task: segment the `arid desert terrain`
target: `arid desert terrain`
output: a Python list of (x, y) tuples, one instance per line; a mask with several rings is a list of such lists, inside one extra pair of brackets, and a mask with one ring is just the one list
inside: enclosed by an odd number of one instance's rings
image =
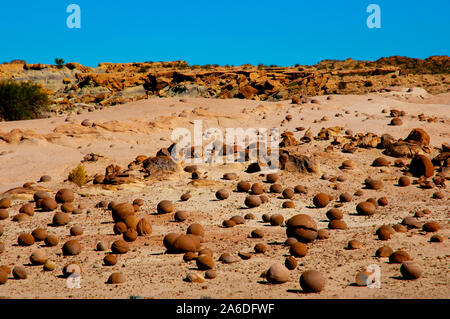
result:
[[(448, 185), (450, 158), (450, 93), (430, 94), (422, 88), (393, 87), (389, 90), (358, 95), (325, 95), (295, 100), (266, 101), (180, 97), (155, 97), (78, 113), (55, 115), (49, 118), (24, 121), (0, 122), (0, 199), (4, 199), (0, 233), (0, 262), (8, 278), (0, 287), (0, 298), (128, 298), (132, 295), (153, 298), (450, 298), (449, 192)], [(261, 165), (249, 171), (250, 162), (196, 164), (194, 177), (186, 163), (172, 164), (158, 162), (172, 143), (171, 134), (175, 128), (193, 129), (194, 120), (202, 120), (203, 128), (280, 128), (280, 153), (284, 155), (277, 182), (268, 181)], [(263, 273), (276, 263), (283, 265), (292, 252), (287, 244), (286, 221), (298, 214), (307, 214), (313, 219), (312, 233), (323, 230), (318, 238), (304, 244), (307, 248), (306, 256), (289, 259), (294, 264), (285, 283), (271, 283)], [(208, 248), (207, 255), (212, 253), (213, 269), (204, 280), (205, 270), (196, 263), (197, 254), (167, 253), (163, 240), (168, 233), (185, 234), (191, 224), (200, 224), (205, 232), (201, 236), (201, 249)], [(123, 237), (114, 221), (112, 211), (117, 203), (134, 203), (133, 221), (125, 223), (131, 237), (136, 233), (136, 222), (145, 217), (152, 229), (127, 242), (130, 251), (119, 255), (110, 245)], [(418, 279), (408, 281), (400, 270), (402, 264), (375, 254), (381, 246), (404, 251), (421, 271)], [(241, 180), (259, 184), (268, 200), (257, 207), (248, 208), (244, 201), (251, 191), (239, 192), (236, 187)], [(45, 191), (52, 199), (60, 189), (70, 189), (75, 197), (44, 211), (33, 197), (37, 191)], [(325, 285), (319, 293), (308, 293), (299, 285), (299, 278), (307, 269), (321, 272)], [(356, 275), (374, 263), (380, 267), (380, 288), (371, 288), (357, 285)], [(52, 246), (41, 240), (26, 246), (17, 239), (22, 234), (31, 234), (39, 227), (56, 236), (58, 243)], [(81, 288), (68, 288), (62, 267), (75, 262), (81, 269)], [(431, 176), (420, 176), (410, 164), (417, 154), (433, 160)], [(69, 173), (81, 162), (91, 180), (81, 187), (68, 180)], [(327, 212), (334, 207), (345, 226), (333, 230)], [(371, 198), (375, 199), (374, 211), (362, 214), (355, 207)], [(82, 248), (68, 255), (62, 245), (75, 239)], [(318, 207), (312, 199), (321, 192), (329, 196), (325, 207)], [(59, 227), (54, 222), (54, 215), (62, 211), (64, 206), (68, 220)], [(283, 221), (274, 225), (262, 219), (264, 215), (281, 214)], [(15, 279), (13, 268), (22, 265), (27, 275), (25, 279)], [(121, 272), (123, 283), (107, 283), (111, 273)], [(167, 213), (158, 212), (157, 205), (164, 200), (172, 201)], [(215, 194), (220, 188), (228, 191), (228, 198), (219, 201)], [(103, 260), (108, 254), (117, 257), (116, 265), (106, 265)], [(272, 184), (279, 184), (282, 190), (291, 188), (292, 194), (276, 192)], [(185, 221), (177, 221), (174, 216), (176, 211), (185, 211)], [(378, 235), (377, 230), (384, 224), (388, 234)], [(386, 159), (379, 166), (372, 163), (379, 157)], [(398, 184), (401, 176), (406, 176), (405, 187)], [(254, 230), (261, 232), (259, 239), (251, 237)], [(186, 192), (191, 196), (187, 201), (179, 199)], [(96, 249), (99, 242), (105, 243), (105, 250)], [(219, 260), (223, 253), (231, 254), (225, 261)], [(348, 201), (341, 200), (342, 193), (348, 193)], [(238, 223), (222, 223), (233, 217)], [(198, 282), (186, 282), (188, 274)], [(287, 200), (294, 208), (283, 208)], [(38, 258), (29, 258), (38, 249)], [(352, 239), (354, 246), (350, 250), (347, 245)]]

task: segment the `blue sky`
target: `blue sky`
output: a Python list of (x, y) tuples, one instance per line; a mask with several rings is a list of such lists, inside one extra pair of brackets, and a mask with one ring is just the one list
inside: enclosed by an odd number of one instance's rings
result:
[[(0, 63), (20, 58), (30, 63), (44, 63), (53, 64), (56, 57), (62, 58), (67, 62), (77, 62), (94, 67), (100, 62), (131, 62), (184, 60), (191, 64), (208, 64), (233, 65), (265, 63), (283, 66), (297, 64), (314, 64), (323, 59), (347, 59), (373, 60), (384, 56), (399, 55), (422, 58), (434, 55), (450, 55), (450, 0), (444, 0), (349, 0), (343, 1), (283, 0), (273, 1), (257, 0), (224, 1), (214, 0), (168, 0), (164, 1), (142, 0), (115, 1), (93, 0), (50, 0), (31, 1), (16, 0), (12, 1), (2, 1), (0, 13)], [(81, 7), (81, 29), (69, 29), (66, 25), (66, 7), (73, 2)], [(366, 9), (373, 2), (381, 7), (381, 29), (369, 29), (366, 25), (367, 14)]]

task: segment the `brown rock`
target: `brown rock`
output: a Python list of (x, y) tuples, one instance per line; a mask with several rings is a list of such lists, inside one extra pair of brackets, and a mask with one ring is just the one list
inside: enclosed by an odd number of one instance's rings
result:
[(271, 216), (270, 217), (270, 224), (273, 226), (278, 226), (282, 225), (284, 221), (284, 217), (280, 214), (275, 214)]
[(403, 176), (399, 178), (398, 183), (399, 186), (404, 187), (409, 186), (411, 183), (410, 179), (406, 176)]
[(52, 223), (55, 226), (63, 226), (68, 224), (70, 220), (70, 215), (66, 213), (62, 212), (58, 212), (53, 216)]
[(290, 254), (295, 257), (302, 257), (306, 256), (307, 253), (307, 249), (306, 245), (300, 242), (297, 242), (290, 245)]
[(344, 215), (343, 211), (339, 209), (335, 208), (331, 208), (333, 209), (328, 210), (326, 214), (327, 218), (330, 220), (338, 219), (342, 219)]
[(313, 199), (313, 203), (316, 207), (321, 208), (326, 207), (328, 204), (330, 200), (329, 196), (327, 194), (323, 193), (318, 193), (320, 194), (315, 195)]
[(389, 257), (393, 252), (392, 248), (388, 246), (382, 246), (376, 251), (375, 255), (380, 258), (381, 257)]
[(350, 240), (347, 245), (347, 248), (350, 249), (358, 249), (362, 248), (363, 244), (358, 240)]
[(380, 180), (369, 178), (368, 177), (365, 181), (365, 186), (369, 189), (377, 190), (381, 190), (383, 187), (383, 182)]
[(78, 241), (76, 240), (68, 240), (63, 246), (62, 250), (64, 255), (72, 256), (73, 255), (77, 255), (81, 252), (82, 248), (82, 247)]
[(30, 257), (30, 262), (34, 265), (43, 265), (48, 261), (48, 257), (46, 253), (43, 249), (38, 249), (34, 251)]
[(252, 208), (257, 207), (261, 205), (261, 200), (259, 196), (255, 195), (250, 195), (246, 197), (245, 201), (245, 205), (250, 208)]
[(266, 274), (266, 278), (270, 283), (275, 284), (281, 284), (286, 282), (289, 280), (290, 274), (289, 270), (283, 265), (278, 263), (271, 265)]
[(11, 205), (11, 199), (10, 197), (7, 197), (0, 199), (0, 209), (6, 209), (10, 207)]
[(129, 216), (134, 214), (135, 212), (133, 205), (128, 203), (120, 203), (113, 206), (111, 205), (112, 210), (112, 214), (113, 220), (117, 222), (121, 221), (125, 221), (125, 219)]
[(229, 196), (229, 192), (225, 189), (221, 189), (217, 191), (215, 195), (216, 195), (216, 198), (220, 200), (224, 200), (228, 198)]
[(112, 254), (107, 254), (104, 258), (103, 260), (105, 265), (107, 266), (111, 266), (116, 265), (118, 260), (116, 255)]
[(39, 228), (35, 228), (37, 229), (33, 230), (32, 235), (37, 243), (38, 242), (45, 240), (46, 237), (47, 239), (48, 233), (45, 229)]
[(138, 236), (138, 234), (136, 230), (130, 228), (125, 232), (123, 234), (123, 239), (127, 242), (132, 242), (136, 240)]
[(123, 254), (127, 253), (130, 249), (130, 247), (128, 243), (124, 240), (123, 239), (119, 239), (119, 240), (114, 241), (112, 245), (111, 246), (111, 251), (116, 254)]
[(410, 280), (414, 280), (420, 278), (423, 272), (423, 270), (421, 266), (417, 263), (412, 261), (403, 261), (401, 268), (400, 266), (400, 271), (404, 279)]
[(259, 229), (256, 229), (251, 232), (251, 238), (262, 238), (264, 237), (264, 233), (263, 230)]
[(174, 207), (172, 202), (168, 200), (164, 200), (160, 202), (157, 207), (157, 210), (159, 214), (164, 214), (171, 213), (174, 211)]
[(179, 235), (174, 241), (169, 252), (178, 253), (184, 253), (189, 251), (196, 252), (200, 249), (200, 241), (197, 235), (187, 234), (186, 235), (182, 234), (184, 235)]
[(45, 239), (45, 241), (44, 239), (46, 245), (50, 247), (52, 247), (57, 245), (59, 241), (57, 237), (55, 235), (49, 234)]
[(320, 272), (313, 270), (308, 270), (310, 271), (306, 271), (301, 275), (300, 280), (300, 285), (305, 292), (310, 293), (315, 293), (319, 292), (323, 290), (325, 286), (325, 280), (323, 276)]
[(427, 232), (435, 232), (439, 231), (442, 227), (438, 222), (433, 221), (425, 223), (422, 227), (422, 229)]
[(120, 284), (126, 282), (126, 278), (125, 275), (120, 272), (115, 272), (110, 275), (107, 281), (108, 284)]
[(304, 194), (308, 193), (307, 192), (306, 187), (302, 185), (296, 185), (294, 188), (295, 193)]
[(18, 244), (21, 246), (30, 246), (34, 244), (35, 242), (35, 241), (34, 237), (30, 234), (20, 234), (18, 237)]
[(334, 219), (336, 220), (331, 220), (329, 224), (328, 223), (328, 228), (331, 229), (337, 229), (344, 230), (348, 228), (347, 225), (344, 220)]
[(410, 259), (410, 257), (408, 253), (404, 251), (400, 250), (398, 250), (390, 255), (389, 258), (389, 262), (392, 263), (402, 263), (405, 261), (411, 260)]
[(434, 175), (434, 169), (433, 165), (431, 161), (427, 156), (423, 155), (415, 155), (412, 159), (409, 166), (409, 170), (413, 175), (415, 177), (419, 177), (424, 176), (428, 178)]
[(41, 200), (40, 204), (40, 208), (45, 212), (47, 212), (55, 210), (57, 208), (57, 204), (56, 200), (49, 198), (45, 198)]
[(140, 219), (136, 227), (137, 233), (140, 236), (147, 236), (152, 234), (152, 226), (149, 219), (145, 217), (144, 217)]
[(55, 200), (59, 203), (72, 202), (74, 201), (74, 192), (69, 189), (67, 189), (63, 188), (58, 191), (55, 196)]
[(199, 255), (197, 259), (196, 258), (196, 263), (199, 270), (206, 270), (214, 268), (214, 261), (212, 257), (204, 254), (205, 255)]
[(248, 192), (250, 189), (251, 188), (251, 184), (247, 181), (240, 181), (237, 186), (237, 191), (240, 192)]
[(64, 212), (68, 213), (72, 213), (75, 209), (73, 202), (67, 202), (61, 205), (61, 210)]
[(372, 203), (367, 201), (359, 203), (356, 207), (356, 209), (359, 215), (371, 216), (372, 215), (375, 213), (376, 209), (375, 205)]
[(83, 230), (81, 226), (77, 225), (74, 226), (70, 228), (70, 232), (71, 236), (79, 236), (83, 234)]
[(15, 266), (12, 271), (14, 279), (22, 280), (27, 278), (27, 272), (25, 267), (23, 266)]
[(30, 216), (33, 216), (34, 214), (34, 205), (30, 203), (26, 203), (28, 204), (24, 204), (19, 210), (19, 213), (26, 214)]
[(390, 160), (389, 162), (386, 158), (382, 157), (379, 157), (377, 158), (373, 161), (372, 166), (378, 167), (389, 166), (390, 164)]
[(378, 199), (377, 202), (379, 206), (386, 206), (388, 205), (388, 201), (386, 197), (382, 197)]
[(8, 218), (9, 216), (8, 210), (6, 209), (0, 209), (0, 220), (4, 220)]

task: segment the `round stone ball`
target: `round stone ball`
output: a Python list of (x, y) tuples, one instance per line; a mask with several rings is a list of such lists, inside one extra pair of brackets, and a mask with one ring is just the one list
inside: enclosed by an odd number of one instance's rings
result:
[(315, 195), (313, 199), (313, 203), (315, 207), (320, 208), (326, 207), (329, 204), (330, 200), (329, 196), (327, 194), (323, 193), (318, 193), (320, 194)]
[(27, 278), (27, 272), (25, 267), (23, 266), (15, 266), (12, 272), (14, 279), (22, 280)]
[(290, 254), (295, 257), (302, 257), (306, 256), (307, 252), (307, 246), (304, 244), (300, 242), (297, 242), (290, 245)]
[(32, 235), (34, 238), (36, 242), (44, 241), (47, 236), (48, 236), (48, 233), (45, 229), (41, 228), (35, 228), (37, 229), (33, 230)]
[(38, 249), (34, 251), (33, 252), (30, 257), (30, 262), (34, 265), (43, 265), (48, 261), (48, 257), (46, 252), (42, 249)]
[(392, 263), (402, 263), (411, 259), (408, 253), (404, 251), (400, 250), (398, 250), (390, 255), (389, 258), (389, 262)]
[(115, 254), (123, 254), (127, 253), (130, 249), (130, 247), (128, 243), (124, 240), (123, 239), (119, 239), (119, 240), (114, 241), (111, 246), (111, 251)]
[(51, 247), (56, 246), (59, 242), (58, 238), (54, 235), (53, 234), (49, 234), (45, 239), (44, 241), (47, 246)]
[(171, 213), (174, 211), (174, 207), (172, 202), (168, 200), (164, 200), (160, 202), (159, 202), (157, 206), (157, 210), (159, 214), (164, 214)]
[(261, 200), (259, 196), (255, 195), (250, 195), (246, 197), (245, 202), (244, 202), (246, 206), (250, 208), (254, 208), (260, 206), (261, 204)]
[(288, 269), (283, 264), (277, 263), (271, 266), (268, 270), (266, 274), (266, 278), (269, 283), (276, 284), (281, 284), (286, 282), (289, 281), (290, 273)]
[(21, 246), (30, 246), (34, 244), (35, 242), (35, 241), (34, 237), (30, 234), (20, 234), (18, 237), (18, 244)]
[(117, 264), (118, 259), (116, 255), (112, 254), (108, 254), (104, 257), (103, 261), (106, 266), (112, 266)]
[(417, 263), (413, 261), (403, 261), (401, 268), (400, 266), (400, 271), (404, 279), (409, 280), (414, 280), (419, 278), (422, 276), (423, 270), (421, 266)]
[(225, 189), (221, 189), (217, 191), (215, 195), (218, 200), (224, 200), (228, 198), (229, 198), (229, 192)]
[(284, 217), (280, 214), (275, 214), (270, 216), (270, 224), (273, 226), (278, 226), (282, 225), (284, 221)]
[(305, 292), (310, 293), (316, 293), (320, 292), (324, 289), (325, 285), (325, 279), (321, 273), (315, 270), (308, 270), (303, 273), (300, 277), (300, 285)]
[(80, 244), (77, 240), (69, 240), (62, 246), (63, 255), (68, 256), (78, 255), (81, 251), (82, 250), (82, 246)]
[(110, 275), (107, 281), (108, 284), (119, 284), (124, 283), (126, 282), (126, 278), (124, 274), (120, 272), (115, 272)]
[(55, 196), (55, 200), (59, 203), (72, 202), (74, 201), (74, 194), (72, 190), (65, 188), (63, 188), (58, 191)]

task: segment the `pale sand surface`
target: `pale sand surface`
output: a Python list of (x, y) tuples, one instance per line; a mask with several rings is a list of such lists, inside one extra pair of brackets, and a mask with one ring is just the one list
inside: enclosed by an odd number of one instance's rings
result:
[[(302, 184), (308, 187), (308, 194), (294, 196), (295, 209), (281, 209), (284, 200), (273, 194), (268, 194), (270, 202), (254, 209), (243, 209), (246, 194), (234, 192), (237, 182), (220, 179), (225, 172), (237, 172), (242, 180), (262, 183), (264, 176), (244, 172), (248, 163), (200, 165), (214, 185), (197, 187), (190, 185), (190, 173), (178, 173), (163, 181), (143, 182), (114, 191), (91, 185), (81, 189), (73, 184), (64, 182), (70, 172), (87, 153), (103, 154), (99, 161), (84, 163), (89, 175), (104, 174), (105, 167), (113, 163), (125, 167), (139, 155), (153, 156), (161, 147), (169, 147), (171, 131), (179, 126), (192, 129), (194, 120), (203, 119), (203, 128), (252, 127), (280, 127), (281, 131), (293, 131), (298, 140), (305, 132), (296, 132), (295, 127), (311, 128), (314, 136), (324, 127), (340, 126), (358, 133), (390, 134), (395, 138), (405, 138), (413, 128), (423, 128), (431, 137), (430, 145), (437, 147), (450, 142), (450, 95), (429, 96), (419, 89), (409, 93), (400, 91), (381, 94), (334, 96), (329, 101), (324, 97), (316, 97), (320, 104), (291, 105), (290, 101), (272, 102), (191, 98), (172, 98), (143, 100), (71, 117), (75, 124), (67, 128), (66, 117), (0, 123), (0, 132), (7, 132), (15, 128), (32, 130), (37, 134), (16, 144), (0, 143), (0, 193), (28, 182), (37, 182), (42, 175), (52, 175), (52, 182), (35, 184), (46, 188), (53, 194), (62, 187), (71, 188), (76, 194), (75, 204), (85, 203), (91, 212), (72, 216), (69, 225), (62, 227), (50, 227), (53, 214), (37, 212), (29, 221), (17, 223), (7, 219), (0, 222), (6, 229), (0, 239), (7, 247), (0, 257), (0, 265), (14, 266), (29, 263), (29, 255), (39, 246), (17, 247), (17, 236), (22, 232), (29, 232), (40, 226), (57, 235), (61, 239), (57, 247), (43, 247), (57, 267), (54, 272), (44, 272), (41, 266), (27, 266), (28, 280), (11, 280), (0, 286), (0, 296), (18, 298), (127, 298), (133, 294), (151, 298), (197, 298), (204, 296), (219, 298), (450, 298), (449, 258), (450, 252), (448, 223), (450, 202), (448, 188), (442, 190), (446, 198), (439, 200), (431, 198), (436, 189), (421, 190), (416, 184), (401, 188), (395, 184), (403, 172), (391, 165), (386, 172), (370, 165), (375, 158), (382, 155), (379, 149), (359, 149), (353, 154), (342, 153), (339, 149), (328, 154), (323, 151), (330, 141), (313, 141), (303, 146), (304, 154), (317, 156), (322, 171), (331, 176), (347, 176), (341, 190), (333, 190), (329, 181), (320, 179), (320, 175), (289, 174), (281, 171), (280, 183), (285, 187)], [(328, 222), (325, 214), (334, 202), (326, 208), (311, 208), (314, 194), (322, 191), (337, 196), (346, 191), (352, 194), (363, 187), (364, 179), (369, 176), (383, 179), (385, 186), (382, 191), (365, 190), (363, 195), (342, 206), (349, 230), (331, 230), (329, 239), (308, 244), (308, 255), (297, 259), (300, 265), (291, 274), (291, 281), (281, 285), (265, 285), (259, 275), (277, 261), (283, 263), (290, 250), (281, 244), (286, 240), (285, 228), (269, 226), (261, 221), (262, 214), (281, 213), (286, 219), (301, 212), (311, 215), (321, 228), (327, 228)], [(207, 232), (203, 246), (213, 249), (215, 261), (224, 251), (236, 255), (240, 251), (252, 252), (256, 243), (268, 243), (268, 252), (228, 265), (216, 261), (217, 278), (198, 284), (187, 283), (182, 280), (189, 271), (204, 273), (196, 270), (195, 262), (185, 263), (180, 255), (165, 255), (162, 239), (168, 232), (184, 232), (194, 221), (202, 224)], [(139, 237), (127, 254), (119, 256), (118, 264), (111, 267), (103, 266), (104, 252), (94, 251), (99, 239), (110, 243), (121, 237), (114, 234), (110, 212), (94, 206), (101, 200), (131, 201), (139, 197), (146, 202), (137, 216), (150, 215), (154, 232), (148, 237)], [(444, 237), (444, 243), (429, 243), (432, 234), (414, 230), (395, 234), (386, 242), (378, 240), (374, 233), (380, 225), (399, 223), (405, 217), (426, 208), (433, 212), (421, 218), (419, 222), (438, 221), (445, 227), (438, 233)], [(415, 281), (400, 280), (400, 264), (389, 264), (387, 258), (374, 258), (375, 250), (384, 245), (406, 250), (424, 269), (423, 277)], [(319, 269), (327, 279), (326, 289), (319, 294), (304, 294), (299, 292), (299, 276), (307, 269)], [(381, 266), (381, 289), (352, 286), (357, 272), (370, 264)], [(77, 238), (83, 246), (82, 254), (72, 257), (61, 257), (61, 247), (69, 237), (69, 228), (75, 224), (83, 226), (84, 234)], [(388, 197), (389, 205), (378, 209), (373, 217), (355, 216), (355, 204), (370, 197), (383, 197)], [(82, 265), (82, 289), (68, 289), (64, 278), (60, 278), (62, 266), (73, 261)], [(180, 223), (173, 222), (173, 214), (154, 215), (158, 202), (164, 199), (173, 200), (176, 209), (192, 211), (187, 221)], [(221, 228), (222, 221), (235, 215), (243, 215), (253, 212), (257, 218), (232, 228)], [(389, 114), (380, 111), (394, 108), (407, 112), (402, 126), (389, 126)], [(108, 276), (116, 270), (126, 274), (127, 282), (120, 285), (105, 285)], [(354, 171), (341, 171), (338, 167), (346, 159), (353, 159), (358, 165)], [(13, 217), (28, 198), (15, 198), (9, 212)], [(363, 248), (356, 250), (343, 249), (351, 238), (363, 241)], [(230, 199), (217, 201), (214, 194), (221, 187), (230, 190)], [(247, 236), (256, 228), (262, 228), (266, 235), (261, 239), (252, 239)], [(419, 121), (416, 116), (421, 113), (439, 118), (436, 122)], [(86, 118), (99, 125), (93, 128), (86, 128), (79, 125)], [(180, 195), (189, 191), (193, 197), (187, 202), (179, 201)], [(287, 114), (292, 114), (293, 120), (279, 126)], [(329, 121), (313, 122), (327, 116)]]

